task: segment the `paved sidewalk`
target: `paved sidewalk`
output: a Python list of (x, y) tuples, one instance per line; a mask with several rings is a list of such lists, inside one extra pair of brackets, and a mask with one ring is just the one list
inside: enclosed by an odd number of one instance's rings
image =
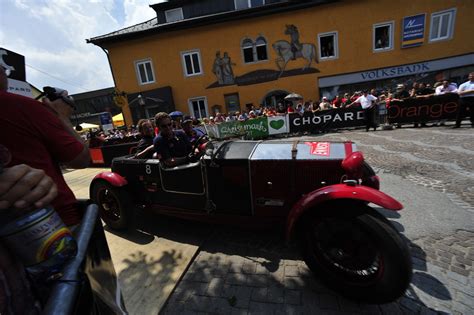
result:
[(404, 203), (407, 207), (425, 197), (417, 190), (438, 196), (448, 208), (439, 210), (445, 217), (426, 218), (431, 212), (429, 201), (426, 208), (407, 209), (408, 222), (394, 216), (390, 218), (398, 229), (406, 235), (412, 253), (414, 272), (412, 283), (405, 296), (393, 303), (382, 305), (368, 305), (351, 302), (330, 290), (313, 277), (293, 246), (286, 247), (281, 233), (259, 233), (219, 227), (214, 232), (201, 247), (198, 255), (174, 291), (161, 313), (166, 314), (467, 314), (474, 314), (474, 221), (474, 156), (473, 129), (467, 128), (452, 130), (445, 128), (425, 128), (421, 129), (403, 128), (398, 130), (373, 132), (348, 131), (320, 136), (320, 140), (354, 140), (384, 182), (384, 175), (399, 185), (409, 184), (420, 188), (406, 191)]
[[(131, 315), (155, 315), (162, 308), (177, 282), (197, 251), (199, 247), (206, 238), (207, 233), (194, 230), (192, 226), (186, 227), (187, 234), (177, 236), (176, 231), (184, 225), (170, 219), (142, 213), (137, 216), (137, 230), (132, 232), (116, 232), (105, 226), (105, 233), (112, 257), (127, 310)], [(74, 192), (77, 198), (89, 199), (89, 185), (94, 176), (100, 172), (111, 170), (104, 168), (88, 168), (79, 170), (69, 170), (64, 176), (68, 184)]]

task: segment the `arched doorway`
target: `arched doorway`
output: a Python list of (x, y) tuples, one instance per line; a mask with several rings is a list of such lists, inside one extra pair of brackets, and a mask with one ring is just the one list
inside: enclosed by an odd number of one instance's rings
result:
[(279, 102), (283, 103), (284, 105), (284, 97), (291, 93), (287, 92), (289, 91), (281, 90), (273, 90), (266, 94), (263, 98), (261, 104), (265, 107), (276, 107)]

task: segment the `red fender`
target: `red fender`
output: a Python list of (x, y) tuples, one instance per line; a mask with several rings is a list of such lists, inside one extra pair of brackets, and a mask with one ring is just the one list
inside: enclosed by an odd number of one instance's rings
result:
[(93, 180), (91, 184), (97, 180), (102, 179), (106, 181), (112, 185), (112, 186), (119, 187), (125, 186), (128, 183), (126, 179), (117, 173), (111, 172), (105, 171), (107, 172), (102, 172), (96, 175)]
[(366, 186), (356, 185), (358, 186), (352, 186), (344, 184), (336, 184), (316, 190), (302, 197), (293, 207), (288, 216), (286, 232), (287, 239), (289, 239), (292, 233), (295, 224), (301, 215), (307, 211), (326, 201), (342, 199), (348, 199), (357, 200), (374, 203), (386, 209), (397, 211), (403, 209), (403, 205), (395, 199), (380, 191)]

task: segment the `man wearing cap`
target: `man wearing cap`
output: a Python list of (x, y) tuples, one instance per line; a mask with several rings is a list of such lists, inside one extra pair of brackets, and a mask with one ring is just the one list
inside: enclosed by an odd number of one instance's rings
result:
[(193, 125), (193, 121), (194, 120), (189, 117), (187, 119), (186, 117), (182, 124), (182, 128), (188, 139), (191, 144), (194, 144), (197, 140), (197, 139), (206, 134), (203, 131), (198, 128), (194, 128)]
[(408, 91), (406, 90), (406, 86), (403, 84), (398, 84), (396, 88), (396, 92), (393, 95), (393, 100), (401, 100), (410, 97), (410, 95)]
[[(398, 84), (396, 88), (396, 92), (394, 93), (393, 94), (392, 101), (399, 101), (404, 99), (410, 97), (410, 95), (406, 88), (404, 84)], [(397, 123), (397, 128), (401, 128), (401, 123)]]
[(328, 110), (332, 108), (332, 106), (330, 102), (329, 102), (327, 97), (323, 97), (322, 100), (322, 101), (319, 106), (320, 108), (320, 110)]
[(349, 107), (353, 106), (355, 104), (360, 104), (361, 107), (364, 111), (365, 113), (366, 129), (367, 133), (372, 126), (374, 130), (375, 131), (377, 127), (375, 120), (375, 103), (378, 99), (376, 97), (370, 94), (369, 95), (367, 90), (365, 90), (364, 92), (363, 90), (363, 95), (358, 98), (358, 99), (349, 105), (347, 106)]
[(50, 95), (54, 95), (54, 101), (44, 97), (43, 103), (26, 97), (7, 92), (8, 82), (4, 69), (0, 66), (0, 103), (2, 108), (0, 118), (0, 142), (12, 153), (12, 161), (6, 166), (10, 167), (19, 164), (26, 164), (32, 167), (43, 170), (54, 182), (58, 188), (58, 195), (51, 203), (65, 224), (69, 226), (79, 224), (82, 216), (75, 197), (65, 181), (60, 168), (61, 163), (70, 168), (83, 168), (89, 165), (90, 159), (88, 147), (83, 140), (74, 130), (69, 118), (73, 112), (72, 101), (67, 95), (67, 91), (51, 88)]

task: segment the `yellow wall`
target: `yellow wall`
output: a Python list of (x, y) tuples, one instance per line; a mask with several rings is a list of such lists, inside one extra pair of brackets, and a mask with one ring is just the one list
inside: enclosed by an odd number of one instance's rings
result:
[[(130, 93), (149, 90), (165, 86), (171, 86), (177, 110), (189, 113), (188, 98), (206, 96), (209, 114), (212, 106), (219, 103), (225, 112), (224, 94), (239, 92), (241, 108), (247, 103), (260, 104), (263, 96), (270, 91), (279, 89), (299, 93), (307, 99), (319, 99), (318, 77), (327, 76), (424, 61), (474, 52), (474, 24), (471, 20), (474, 12), (474, 1), (468, 0), (463, 1), (447, 0), (440, 1), (428, 0), (411, 0), (393, 1), (360, 0), (356, 1), (342, 1), (322, 6), (316, 6), (308, 9), (212, 25), (150, 36), (146, 38), (112, 44), (106, 47), (109, 51), (117, 87), (121, 90)], [(293, 24), (297, 26), (300, 34), (300, 43), (312, 43), (317, 45), (318, 33), (338, 31), (339, 58), (313, 64), (321, 73), (287, 77), (274, 81), (246, 86), (229, 86), (209, 89), (205, 88), (217, 80), (211, 71), (216, 51), (227, 52), (236, 65), (232, 67), (236, 77), (258, 69), (278, 69), (275, 64), (276, 54), (270, 44), (278, 40), (290, 40), (290, 36), (284, 34), (285, 24)], [(428, 42), (430, 27), (430, 13), (457, 7), (453, 39), (432, 43)], [(403, 17), (426, 13), (425, 26), (425, 41), (422, 46), (411, 48), (401, 49), (401, 30)], [(240, 46), (243, 37), (249, 37), (255, 40), (258, 35), (263, 35), (268, 41), (268, 61), (251, 64), (244, 64)], [(394, 49), (387, 52), (374, 53), (372, 47), (373, 23), (395, 21)], [(195, 49), (200, 50), (203, 75), (191, 77), (184, 77), (180, 52)], [(135, 60), (152, 58), (156, 83), (139, 86), (134, 66)], [(303, 58), (288, 63), (286, 70), (295, 69), (304, 66)]]

